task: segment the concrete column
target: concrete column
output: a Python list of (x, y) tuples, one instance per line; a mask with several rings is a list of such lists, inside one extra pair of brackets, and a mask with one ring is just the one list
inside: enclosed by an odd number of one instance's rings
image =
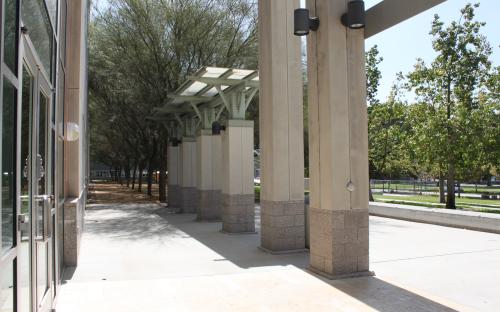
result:
[(255, 216), (253, 170), (254, 166), (253, 159), (253, 121), (245, 120), (228, 120), (225, 130), (222, 135), (222, 162), (223, 166), (222, 173), (222, 206), (223, 232), (232, 233), (255, 233)]
[(77, 125), (80, 130), (79, 133), (71, 133), (74, 141), (64, 140), (64, 190), (65, 194), (64, 213), (64, 264), (75, 267), (78, 263), (78, 256), (83, 228), (83, 221), (85, 212), (86, 198), (88, 153), (87, 132), (87, 61), (86, 48), (87, 32), (87, 1), (77, 0), (68, 2), (66, 31), (67, 31), (66, 51), (67, 57), (65, 88), (64, 115), (65, 127), (70, 123)]
[(182, 144), (180, 148), (182, 170), (182, 174), (180, 177), (180, 192), (181, 200), (180, 207), (184, 213), (197, 213), (197, 204), (198, 202), (197, 197), (196, 180), (197, 166), (196, 139), (193, 137), (182, 137)]
[(333, 278), (369, 274), (368, 187), (368, 150), (366, 92), (364, 64), (364, 29), (354, 30), (345, 28), (341, 23), (340, 17), (347, 11), (347, 0), (308, 0), (307, 4), (312, 15), (320, 16), (320, 29), (308, 35), (309, 109), (310, 188), (311, 194), (310, 209), (310, 259), (311, 269)]
[(168, 194), (168, 206), (171, 208), (179, 208), (181, 196), (180, 195), (180, 189), (179, 164), (179, 160), (180, 148), (176, 142), (172, 143), (168, 146), (167, 156), (168, 176), (168, 188), (167, 186)]
[(293, 35), (294, 23), (294, 9), (300, 7), (300, 0), (275, 1), (259, 0), (259, 23), (260, 105), (259, 109), (260, 125), (261, 175), (261, 247), (272, 252), (279, 252), (305, 250), (304, 195), (304, 152), (303, 129), (303, 84), (301, 70), (301, 39)]
[(221, 135), (212, 135), (212, 131), (207, 129), (202, 129), (197, 139), (197, 172), (198, 206), (198, 221), (216, 221), (222, 219), (221, 192), (221, 176), (222, 158)]

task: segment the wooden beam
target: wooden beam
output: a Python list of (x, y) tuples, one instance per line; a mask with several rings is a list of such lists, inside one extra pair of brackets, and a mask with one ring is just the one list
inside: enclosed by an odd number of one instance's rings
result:
[(230, 111), (230, 103), (228, 99), (226, 97), (223, 90), (222, 90), (220, 85), (217, 85), (215, 86), (218, 92), (219, 96), (222, 100), (223, 103), (228, 111)]
[(259, 90), (260, 89), (253, 89), (250, 94), (246, 100), (245, 106), (245, 110), (247, 110), (249, 105), (250, 105), (251, 102), (254, 97)]
[(206, 102), (212, 100), (212, 98), (211, 97), (203, 96), (198, 96), (176, 95), (168, 95), (168, 98), (175, 100), (180, 100), (188, 102)]
[(259, 81), (251, 80), (258, 75), (258, 71), (249, 75), (248, 78), (242, 79), (215, 78), (206, 77), (188, 76), (187, 79), (204, 83), (210, 86), (222, 85), (229, 86), (237, 86), (243, 84), (253, 87), (259, 87)]
[(410, 18), (439, 4), (447, 0), (384, 0), (366, 11), (366, 16), (365, 39), (366, 39)]
[(190, 104), (192, 108), (195, 112), (201, 121), (202, 117), (203, 119), (202, 115), (197, 106), (196, 103), (192, 102), (190, 102)]
[(192, 76), (188, 76), (187, 79), (192, 81), (196, 81), (204, 83), (208, 85), (212, 85), (213, 86), (218, 85), (222, 85), (233, 86), (238, 85), (246, 81), (238, 79), (218, 78), (202, 77)]
[[(198, 95), (200, 96), (204, 94), (213, 88), (215, 86), (209, 85), (206, 86), (206, 87), (201, 90), (195, 95), (199, 96)], [(226, 78), (233, 74), (233, 70), (231, 69), (229, 69), (218, 78)], [(198, 76), (200, 75), (196, 75), (194, 76)]]

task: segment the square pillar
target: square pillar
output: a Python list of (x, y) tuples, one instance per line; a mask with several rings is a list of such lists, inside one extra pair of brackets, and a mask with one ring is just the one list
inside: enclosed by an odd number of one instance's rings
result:
[(168, 182), (167, 191), (168, 189), (168, 206), (172, 208), (179, 208), (181, 196), (180, 195), (180, 188), (179, 181), (180, 183), (179, 170), (179, 159), (180, 149), (178, 145), (169, 144), (167, 152)]
[(301, 39), (293, 35), (294, 29), (294, 10), (300, 6), (300, 0), (275, 1), (259, 0), (259, 47), (260, 105), (259, 109), (261, 161), (261, 248), (274, 253), (305, 250), (304, 162), (303, 87), (301, 64)]
[(198, 221), (217, 221), (222, 219), (221, 190), (221, 176), (222, 158), (221, 135), (212, 135), (212, 130), (201, 130), (200, 134), (197, 138), (197, 188), (198, 192), (197, 217)]
[(364, 40), (364, 29), (348, 29), (341, 24), (341, 15), (347, 11), (347, 0), (308, 0), (307, 4), (312, 16), (318, 16), (320, 20), (320, 28), (308, 36), (309, 113), (310, 187), (310, 264), (313, 271), (319, 272), (331, 278), (370, 275), (369, 267), (368, 158), (368, 143)]
[(254, 179), (254, 167), (253, 144), (254, 126), (253, 121), (245, 120), (228, 120), (225, 130), (222, 135), (222, 204), (223, 232), (232, 233), (255, 233), (255, 210)]
[(198, 202), (197, 197), (196, 180), (197, 168), (196, 139), (193, 137), (183, 137), (182, 141), (181, 150), (182, 173), (180, 176), (180, 207), (183, 213), (197, 213), (197, 206)]

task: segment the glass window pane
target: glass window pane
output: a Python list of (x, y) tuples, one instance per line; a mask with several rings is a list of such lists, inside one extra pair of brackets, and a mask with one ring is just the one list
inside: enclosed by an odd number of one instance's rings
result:
[[(54, 26), (56, 26), (57, 17), (57, 0), (45, 0), (50, 17)], [(58, 27), (54, 27), (56, 28)]]
[(4, 79), (3, 93), (2, 136), (2, 149), (1, 186), (2, 198), (1, 207), (2, 251), (3, 254), (14, 246), (15, 216), (15, 159), (15, 144), (16, 122), (16, 103), (17, 89)]
[(20, 274), (19, 284), (20, 288), (19, 295), (19, 301), (21, 304), (21, 312), (28, 312), (31, 310), (29, 306), (30, 298), (31, 281), (30, 270), (30, 240), (31, 234), (30, 230), (31, 226), (31, 215), (28, 196), (30, 191), (29, 176), (31, 176), (31, 164), (29, 158), (30, 152), (32, 108), (33, 95), (34, 77), (25, 66), (23, 66), (22, 77), (22, 85), (21, 119), (21, 158), (20, 156), (22, 170), (21, 179), (21, 209), (20, 214), (24, 215), (25, 219), (25, 223), (20, 226), (20, 239), (19, 254), (18, 254)]
[(63, 62), (64, 66), (66, 63), (66, 27), (67, 11), (67, 7), (66, 0), (61, 0), (61, 19), (59, 31), (60, 45), (59, 44), (60, 52), (60, 57)]
[(5, 0), (5, 23), (4, 56), (4, 61), (6, 65), (10, 68), (13, 73), (17, 75), (17, 45), (18, 39), (17, 14), (17, 0)]
[(47, 131), (47, 113), (49, 101), (47, 97), (40, 91), (39, 98), (39, 112), (38, 141), (38, 154), (42, 164), (39, 172), (38, 181), (39, 188), (38, 190), (38, 194), (41, 195), (47, 194), (46, 184), (47, 178), (47, 170), (49, 163), (47, 157), (47, 138), (48, 140)]
[(10, 262), (3, 270), (0, 275), (0, 312), (11, 312), (15, 311), (14, 306), (15, 303), (14, 298), (14, 292), (15, 288), (14, 281), (15, 281), (14, 276), (14, 262)]
[(25, 26), (27, 27), (29, 36), (47, 73), (51, 74), (52, 65), (53, 41), (53, 33), (52, 28), (47, 11), (43, 2), (45, 0), (24, 0), (22, 3), (22, 19)]
[(64, 143), (63, 139), (64, 135), (64, 112), (65, 80), (65, 74), (63, 70), (61, 62), (59, 62), (59, 68), (58, 73), (59, 77), (58, 92), (58, 98), (56, 110), (57, 112), (56, 120), (57, 134), (57, 162), (57, 172), (58, 194), (59, 201), (62, 202), (64, 199), (64, 182), (63, 178), (64, 170)]

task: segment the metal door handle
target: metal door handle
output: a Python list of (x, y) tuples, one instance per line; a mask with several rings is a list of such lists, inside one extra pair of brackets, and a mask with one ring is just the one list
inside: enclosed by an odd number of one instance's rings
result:
[[(41, 203), (39, 202), (41, 202), (43, 206), (42, 208), (43, 220), (43, 235), (37, 235), (35, 238), (36, 241), (44, 241), (50, 237), (51, 235), (51, 203), (52, 199), (50, 195), (37, 195), (33, 196), (34, 201)], [(35, 220), (35, 225), (38, 226), (38, 220)], [(39, 231), (35, 231), (36, 234)]]

